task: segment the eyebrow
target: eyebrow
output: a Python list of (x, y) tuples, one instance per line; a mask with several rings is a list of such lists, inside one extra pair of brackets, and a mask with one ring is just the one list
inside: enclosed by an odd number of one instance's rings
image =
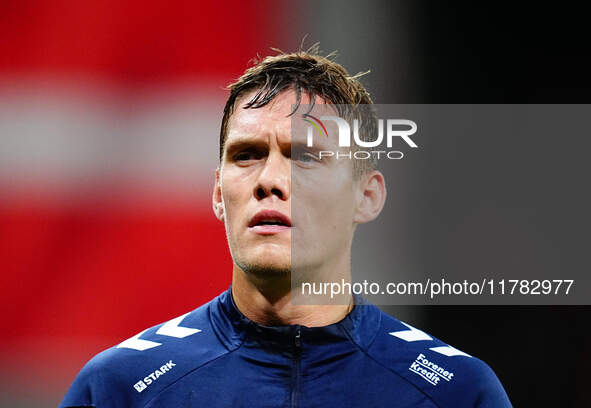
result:
[[(236, 153), (245, 150), (268, 150), (268, 143), (267, 139), (245, 136), (240, 136), (226, 142), (225, 147), (225, 157), (229, 158)], [(312, 152), (317, 153), (322, 150), (326, 150), (328, 148), (322, 141), (309, 147), (304, 140), (294, 140), (289, 143), (289, 149), (281, 149), (285, 152), (293, 151), (295, 149), (301, 149)]]
[(248, 148), (265, 148), (268, 144), (266, 140), (259, 139), (253, 138), (242, 137), (240, 138), (234, 139), (230, 141), (226, 141), (225, 148), (227, 155), (229, 155), (240, 150)]
[(323, 150), (322, 147), (316, 145), (308, 147), (306, 142), (302, 141), (296, 141), (291, 143), (291, 149), (293, 150), (294, 148), (301, 149), (312, 152), (318, 152), (322, 150)]

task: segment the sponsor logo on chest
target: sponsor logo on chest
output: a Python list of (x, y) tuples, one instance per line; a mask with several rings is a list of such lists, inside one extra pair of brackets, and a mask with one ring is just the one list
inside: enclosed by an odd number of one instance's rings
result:
[(166, 363), (159, 368), (149, 374), (141, 380), (134, 384), (134, 387), (137, 392), (141, 392), (154, 382), (161, 376), (172, 370), (172, 368), (177, 365), (170, 360), (170, 361)]
[(414, 362), (410, 365), (409, 370), (425, 379), (426, 381), (435, 386), (442, 380), (450, 382), (453, 379), (454, 373), (446, 369), (440, 365), (434, 363), (426, 359), (425, 355), (421, 353), (417, 357)]

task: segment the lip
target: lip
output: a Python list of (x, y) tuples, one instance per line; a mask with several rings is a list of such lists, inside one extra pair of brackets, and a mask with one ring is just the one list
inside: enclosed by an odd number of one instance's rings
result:
[[(290, 218), (286, 215), (278, 211), (272, 210), (261, 210), (252, 217), (248, 225), (249, 229), (256, 233), (264, 235), (269, 235), (278, 233), (287, 230), (289, 230), (292, 226)], [(263, 221), (269, 219), (275, 220), (280, 222), (285, 225), (256, 225)]]

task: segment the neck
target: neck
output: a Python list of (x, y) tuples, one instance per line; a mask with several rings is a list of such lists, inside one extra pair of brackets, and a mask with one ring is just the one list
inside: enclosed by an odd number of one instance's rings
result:
[(267, 326), (280, 325), (293, 325), (297, 324), (312, 327), (326, 326), (342, 320), (353, 308), (353, 296), (348, 296), (345, 302), (338, 301), (341, 304), (320, 304), (316, 305), (296, 304), (290, 300), (297, 298), (301, 293), (301, 287), (291, 287), (291, 279), (290, 275), (273, 278), (260, 278), (247, 274), (235, 264), (233, 268), (232, 293), (235, 304), (242, 314), (256, 323)]

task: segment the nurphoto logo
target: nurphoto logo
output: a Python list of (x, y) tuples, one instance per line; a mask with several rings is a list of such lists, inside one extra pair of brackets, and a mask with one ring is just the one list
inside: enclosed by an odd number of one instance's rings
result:
[[(345, 119), (338, 116), (329, 115), (325, 115), (318, 117), (308, 114), (302, 114), (304, 122), (308, 123), (306, 143), (308, 147), (314, 147), (314, 133), (318, 133), (322, 137), (328, 139), (329, 136), (325, 122), (330, 120), (336, 124), (338, 131), (338, 147), (351, 147), (353, 142), (359, 147), (368, 149), (377, 147), (383, 144), (385, 138), (386, 148), (391, 149), (394, 145), (393, 140), (398, 137), (411, 148), (418, 148), (418, 146), (411, 137), (417, 132), (417, 125), (414, 121), (406, 119), (377, 119), (377, 137), (372, 140), (365, 140), (360, 137), (359, 123), (359, 119), (353, 119), (352, 132), (350, 124)], [(395, 150), (358, 150), (353, 152), (345, 153), (337, 151), (326, 150), (322, 150), (317, 153), (320, 160), (322, 157), (351, 158), (364, 160), (376, 156), (378, 159), (385, 156), (390, 159), (400, 159), (404, 157), (403, 151)], [(351, 138), (351, 133), (353, 133), (353, 141)]]

